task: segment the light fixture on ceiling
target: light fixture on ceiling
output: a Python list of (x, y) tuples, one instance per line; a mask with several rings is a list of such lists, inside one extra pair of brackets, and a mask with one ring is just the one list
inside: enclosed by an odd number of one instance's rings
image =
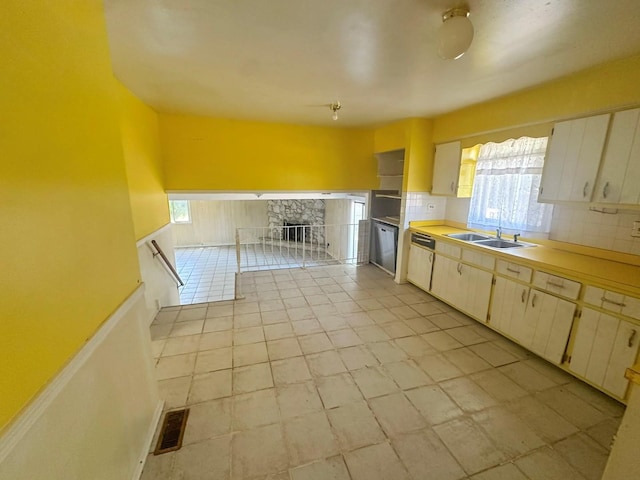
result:
[(332, 118), (334, 121), (338, 120), (338, 113), (337, 113), (341, 108), (341, 102), (337, 101), (328, 105), (332, 113), (333, 111)]
[(474, 34), (474, 28), (469, 18), (470, 13), (468, 7), (460, 7), (447, 10), (442, 17), (443, 21), (438, 34), (438, 53), (444, 59), (458, 59), (467, 51), (471, 44)]

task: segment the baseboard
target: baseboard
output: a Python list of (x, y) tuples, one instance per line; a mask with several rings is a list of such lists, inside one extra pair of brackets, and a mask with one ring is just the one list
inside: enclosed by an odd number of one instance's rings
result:
[(132, 477), (132, 480), (138, 480), (141, 478), (150, 450), (155, 434), (158, 425), (164, 408), (165, 400), (159, 400), (153, 415), (153, 419), (149, 427), (144, 448), (139, 457), (138, 465)]

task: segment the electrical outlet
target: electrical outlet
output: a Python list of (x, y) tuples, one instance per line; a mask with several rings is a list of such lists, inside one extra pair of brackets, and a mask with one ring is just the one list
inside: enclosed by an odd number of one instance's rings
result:
[(436, 205), (432, 203), (428, 203), (430, 204), (427, 204), (427, 209), (430, 210), (435, 210), (436, 206)]
[(640, 221), (634, 221), (633, 223), (631, 235), (633, 237), (640, 237)]

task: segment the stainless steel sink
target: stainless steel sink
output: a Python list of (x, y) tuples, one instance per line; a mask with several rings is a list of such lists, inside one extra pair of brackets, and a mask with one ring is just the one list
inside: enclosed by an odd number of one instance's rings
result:
[(473, 242), (478, 245), (482, 245), (495, 248), (515, 248), (527, 246), (531, 246), (529, 244), (525, 245), (525, 244), (508, 240), (498, 239), (488, 239), (484, 240), (481, 240)]
[(448, 234), (445, 236), (452, 238), (460, 240), (473, 242), (481, 240), (490, 239), (491, 237), (485, 235), (473, 233), (454, 233), (452, 234)]

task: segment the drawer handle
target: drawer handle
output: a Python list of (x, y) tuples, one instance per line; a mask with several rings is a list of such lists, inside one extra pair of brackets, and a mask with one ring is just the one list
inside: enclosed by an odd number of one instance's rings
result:
[(636, 336), (637, 332), (635, 329), (633, 329), (630, 335), (628, 342), (628, 347), (632, 347), (633, 346), (633, 342)]
[(547, 284), (549, 286), (556, 287), (561, 289), (566, 288), (563, 284), (556, 283), (551, 281), (548, 281)]
[(453, 192), (454, 190), (454, 188), (455, 182), (451, 182), (450, 187), (450, 191)]
[(430, 253), (429, 260), (430, 263), (434, 262), (433, 261), (433, 253)]
[(519, 275), (521, 272), (518, 270), (510, 268), (512, 267), (507, 267), (506, 270), (508, 271)]
[(525, 303), (526, 290), (524, 288), (521, 295), (521, 302), (524, 303)]
[(462, 276), (462, 264), (459, 263), (457, 269), (457, 270), (460, 276), (461, 274)]
[(536, 308), (535, 307), (537, 296), (538, 295), (534, 293), (533, 297), (532, 295), (532, 300), (531, 304), (532, 308)]
[(601, 301), (604, 302), (612, 304), (618, 306), (622, 307), (626, 307), (626, 304), (622, 302), (618, 302), (613, 300), (607, 299), (605, 296), (601, 297)]
[(609, 182), (606, 182), (603, 188), (603, 198), (606, 199), (608, 194), (609, 186)]
[(583, 197), (587, 197), (588, 188), (589, 184), (589, 182), (587, 181), (584, 186), (583, 189)]

